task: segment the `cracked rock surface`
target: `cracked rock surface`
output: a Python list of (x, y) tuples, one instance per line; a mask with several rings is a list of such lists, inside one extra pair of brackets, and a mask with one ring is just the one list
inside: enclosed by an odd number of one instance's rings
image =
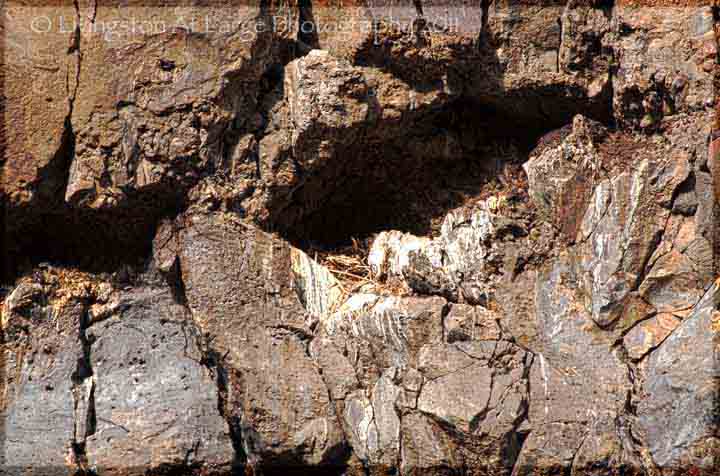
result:
[[(627, 1), (399, 0), (212, 1), (170, 6), (76, 0), (50, 9), (12, 0), (6, 3), (1, 186), (3, 259), (0, 292), (0, 474), (195, 475), (608, 476), (710, 476), (720, 474), (720, 297), (719, 270), (720, 125), (715, 89), (720, 82), (720, 9), (671, 1), (660, 7)], [(137, 25), (134, 31), (109, 30), (109, 25)]]

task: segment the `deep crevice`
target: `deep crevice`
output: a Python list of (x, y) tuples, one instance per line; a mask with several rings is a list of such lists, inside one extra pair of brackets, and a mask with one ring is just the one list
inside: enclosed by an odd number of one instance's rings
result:
[[(231, 392), (230, 387), (233, 376), (234, 370), (225, 366), (224, 361), (228, 354), (222, 355), (212, 346), (213, 338), (207, 334), (202, 333), (190, 319), (188, 323), (197, 340), (198, 350), (200, 354), (199, 364), (205, 367), (214, 379), (218, 395), (217, 408), (218, 414), (226, 421), (230, 434), (230, 439), (234, 454), (234, 459), (231, 465), (231, 474), (242, 474), (248, 464), (248, 455), (246, 451), (243, 436), (243, 427), (239, 417), (233, 414), (230, 398)], [(178, 470), (185, 470), (177, 474), (186, 474), (194, 466), (186, 461)]]
[(171, 291), (174, 301), (178, 304), (182, 306), (190, 312), (187, 298), (185, 285), (182, 277), (179, 258), (176, 257), (170, 270), (166, 273), (164, 277)]
[(315, 49), (319, 48), (319, 41), (317, 27), (313, 13), (313, 9), (312, 0), (298, 0), (298, 9), (299, 13), (298, 24), (297, 41), (300, 47), (304, 52), (310, 49)]
[[(59, 266), (76, 268), (95, 273), (111, 272), (127, 265), (141, 269), (149, 256), (156, 225), (163, 217), (173, 217), (183, 208), (182, 199), (160, 199), (150, 196), (139, 196), (122, 209), (109, 211), (89, 210), (80, 210), (59, 202), (54, 209), (47, 209), (41, 212), (24, 209), (15, 209), (8, 212), (8, 219), (14, 222), (6, 237), (6, 272), (3, 282), (10, 282), (17, 276), (32, 269), (41, 263), (51, 263)], [(147, 215), (136, 215), (133, 209), (141, 203), (152, 203), (156, 208), (146, 207)]]
[(630, 358), (623, 344), (614, 347), (618, 359), (626, 366), (628, 382), (630, 386), (626, 394), (623, 408), (616, 416), (614, 422), (616, 426), (617, 434), (625, 450), (629, 451), (636, 458), (636, 462), (640, 464), (643, 468), (635, 468), (630, 462), (626, 463), (625, 469), (628, 474), (657, 474), (657, 470), (651, 458), (646, 451), (646, 445), (641, 436), (634, 428), (634, 424), (637, 420), (637, 409), (642, 387), (641, 374), (638, 364)]
[[(527, 201), (527, 184), (513, 181), (518, 178), (524, 181), (525, 173), (520, 169), (539, 139), (556, 125), (551, 122), (540, 123), (506, 115), (494, 107), (465, 98), (461, 98), (440, 109), (420, 112), (417, 119), (408, 124), (406, 135), (402, 138), (365, 136), (356, 145), (338, 152), (317, 171), (309, 170), (283, 200), (290, 203), (270, 207), (272, 215), (265, 228), (279, 233), (297, 247), (327, 250), (350, 245), (353, 239), (363, 240), (380, 231), (395, 229), (421, 236), (430, 236), (437, 233), (439, 223), (449, 210), (504, 190), (509, 200)], [(386, 126), (379, 123), (374, 130), (381, 130)], [(362, 156), (364, 160), (352, 160), (356, 156)]]
[[(22, 243), (30, 239), (33, 233), (32, 224), (36, 214), (36, 209), (47, 210), (57, 209), (62, 206), (56, 203), (56, 198), (64, 194), (68, 180), (70, 168), (75, 152), (75, 135), (69, 114), (65, 117), (63, 130), (59, 145), (53, 156), (44, 167), (38, 170), (37, 191), (30, 204), (19, 208), (10, 207), (7, 202), (9, 198), (3, 195), (2, 200), (2, 215), (3, 221), (2, 240), (2, 268), (0, 272), (0, 282), (10, 283), (18, 273), (21, 265), (20, 257), (24, 256)], [(57, 236), (45, 239), (57, 239)]]
[(162, 218), (176, 216), (185, 206), (185, 194), (183, 189), (169, 187), (164, 184), (136, 191), (128, 191), (127, 199), (119, 207), (110, 210), (79, 208), (65, 202), (64, 197), (69, 178), (70, 168), (75, 155), (76, 138), (69, 114), (66, 118), (60, 145), (48, 164), (38, 172), (36, 197), (29, 204), (13, 207), (8, 205), (6, 199), (2, 202), (4, 223), (1, 283), (10, 283), (18, 276), (34, 268), (39, 264), (47, 262), (61, 266), (72, 267), (96, 273), (110, 272), (127, 265), (140, 268), (144, 265), (150, 253), (152, 239), (156, 225)]

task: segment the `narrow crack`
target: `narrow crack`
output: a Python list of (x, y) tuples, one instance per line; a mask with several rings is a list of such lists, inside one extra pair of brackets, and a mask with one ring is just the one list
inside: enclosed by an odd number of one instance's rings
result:
[[(70, 169), (74, 156), (76, 138), (72, 123), (75, 102), (78, 96), (80, 82), (81, 76), (83, 55), (81, 47), (81, 12), (78, 0), (73, 0), (75, 12), (75, 28), (72, 34), (72, 39), (67, 54), (71, 54), (75, 56), (75, 64), (74, 79), (71, 90), (68, 77), (67, 89), (68, 91), (68, 112), (64, 121), (64, 130), (63, 135), (67, 134), (68, 139), (72, 141), (69, 149), (72, 154), (65, 165), (63, 185), (61, 192), (62, 201), (64, 199), (69, 179)], [(94, 24), (97, 6), (96, 2), (94, 5), (94, 12), (91, 20)]]
[(656, 470), (646, 444), (638, 433), (634, 429), (634, 424), (638, 417), (637, 412), (637, 404), (642, 392), (641, 386), (640, 371), (636, 363), (631, 360), (623, 344), (616, 350), (616, 354), (621, 362), (625, 365), (627, 372), (627, 379), (630, 385), (626, 394), (624, 406), (617, 414), (615, 421), (618, 438), (623, 446), (628, 445), (626, 449), (634, 455), (643, 467), (644, 474), (654, 475)]
[[(309, 343), (308, 346), (308, 356), (315, 365), (326, 389), (328, 400), (333, 406), (335, 410), (335, 415), (338, 426), (343, 436), (343, 441), (347, 442), (351, 441), (347, 434), (345, 425), (343, 423), (342, 416), (336, 403), (339, 400), (344, 402), (345, 396), (341, 399), (334, 399), (332, 395), (322, 367), (318, 361), (313, 358), (309, 351)], [(347, 446), (346, 451), (349, 457), (350, 448)]]
[(516, 446), (514, 453), (514, 457), (510, 469), (510, 474), (515, 474), (515, 469), (522, 453), (522, 450), (532, 429), (524, 433), (519, 431), (524, 422), (529, 421), (529, 416), (531, 393), (531, 384), (530, 373), (535, 360), (535, 355), (531, 353), (526, 354), (530, 359), (529, 363), (526, 361), (523, 375), (520, 381), (525, 380), (525, 391), (526, 399), (523, 400), (524, 407), (514, 422), (512, 435), (517, 437)]
[[(564, 37), (564, 27), (562, 19), (562, 14), (557, 20), (558, 27), (560, 31), (559, 39), (556, 51), (556, 73), (561, 73), (561, 54)], [(566, 7), (567, 8), (569, 7), (569, 3)]]
[(590, 430), (587, 430), (583, 435), (577, 447), (573, 453), (570, 464), (570, 470), (572, 473), (576, 465), (577, 458), (585, 442), (590, 433)]
[[(446, 320), (452, 308), (452, 303), (446, 302), (443, 306), (441, 313), (441, 318), (440, 323), (441, 329), (442, 342), (447, 342), (446, 327)], [(475, 316), (473, 322), (473, 327), (472, 331), (474, 332)], [(475, 315), (475, 311), (473, 314)]]
[(74, 426), (71, 447), (78, 474), (92, 474), (86, 452), (86, 439), (95, 433), (97, 426), (95, 403), (95, 377), (92, 365), (91, 352), (92, 341), (85, 332), (89, 326), (88, 306), (86, 302), (79, 323), (78, 336), (81, 346), (82, 355), (78, 357), (76, 369), (71, 376), (72, 388), (72, 393), (74, 401)]

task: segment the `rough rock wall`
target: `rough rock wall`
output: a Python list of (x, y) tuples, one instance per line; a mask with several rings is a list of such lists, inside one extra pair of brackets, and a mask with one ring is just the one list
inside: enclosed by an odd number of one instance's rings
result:
[(720, 78), (718, 63), (719, 11), (701, 2), (528, 2), (512, 0), (393, 0), (134, 2), (81, 1), (42, 6), (12, 0), (3, 4), (3, 238), (0, 470), (3, 474), (96, 474), (601, 475), (720, 475), (720, 289), (717, 283), (720, 137), (714, 89)]

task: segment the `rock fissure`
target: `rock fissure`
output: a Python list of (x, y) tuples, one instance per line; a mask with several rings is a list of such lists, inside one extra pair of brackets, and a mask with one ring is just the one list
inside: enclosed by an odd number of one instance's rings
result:
[(79, 323), (78, 336), (81, 347), (81, 354), (77, 359), (77, 367), (71, 376), (72, 386), (72, 394), (74, 402), (74, 420), (73, 436), (71, 445), (73, 453), (74, 462), (81, 474), (85, 474), (89, 470), (86, 452), (86, 439), (95, 433), (97, 425), (95, 405), (95, 376), (92, 364), (92, 343), (86, 332), (89, 326), (86, 308), (84, 309)]

